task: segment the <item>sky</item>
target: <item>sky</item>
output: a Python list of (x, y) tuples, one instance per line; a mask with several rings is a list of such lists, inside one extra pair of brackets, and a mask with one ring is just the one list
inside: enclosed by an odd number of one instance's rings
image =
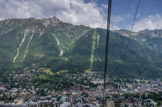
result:
[[(109, 0), (0, 0), (0, 20), (16, 18), (27, 18), (31, 17), (36, 18), (51, 18), (49, 17), (55, 16), (61, 20), (61, 21), (71, 23), (75, 25), (82, 25), (89, 26), (95, 28), (106, 28), (108, 1)], [(139, 9), (133, 30), (134, 31), (138, 31), (146, 29), (151, 29), (149, 30), (158, 29), (162, 29), (162, 0), (141, 0), (140, 6)], [(130, 30), (132, 24), (138, 1), (139, 0), (112, 0), (112, 5), (111, 26), (111, 30), (127, 29)]]

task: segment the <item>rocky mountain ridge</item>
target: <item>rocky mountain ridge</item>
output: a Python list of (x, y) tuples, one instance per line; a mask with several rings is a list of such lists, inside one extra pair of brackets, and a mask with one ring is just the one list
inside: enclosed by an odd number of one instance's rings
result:
[[(80, 26), (73, 25), (68, 23), (65, 23), (54, 17), (51, 18), (41, 19), (28, 18), (30, 19), (7, 19), (0, 22), (0, 72), (3, 72), (17, 70), (21, 70), (20, 71), (26, 67), (37, 68), (49, 68), (52, 72), (56, 72), (62, 70), (67, 70), (70, 72), (96, 71), (103, 71), (104, 65), (105, 43), (106, 34), (106, 30), (98, 28), (96, 29), (80, 25)], [(125, 61), (122, 60), (126, 46), (128, 38), (130, 31), (125, 30), (120, 32), (114, 31), (110, 33), (109, 61), (109, 68), (108, 73), (110, 76), (131, 77), (162, 77), (162, 56), (158, 48), (154, 49), (150, 46), (150, 42), (143, 41), (140, 39), (142, 35), (148, 40), (144, 35), (148, 35), (147, 32), (142, 31), (134, 34), (138, 34), (131, 37), (131, 43), (128, 50)], [(157, 35), (159, 35), (158, 40), (161, 36), (161, 33), (158, 31)], [(127, 34), (127, 36), (123, 35)]]

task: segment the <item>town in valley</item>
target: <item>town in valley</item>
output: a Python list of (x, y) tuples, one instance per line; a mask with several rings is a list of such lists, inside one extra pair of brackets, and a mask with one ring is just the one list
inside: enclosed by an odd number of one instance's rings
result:
[(106, 81), (105, 98), (103, 102), (103, 84), (104, 82), (102, 72), (104, 71), (92, 72), (88, 71), (83, 73), (71, 73), (66, 70), (63, 70), (56, 73), (51, 72), (50, 69), (43, 68), (35, 69), (31, 69), (27, 68), (21, 72), (17, 72), (13, 71), (12, 73), (7, 73), (2, 75), (2, 78), (0, 78), (0, 105), (4, 107), (8, 105), (16, 106), (29, 107), (101, 107), (103, 103), (108, 107), (162, 107), (162, 81), (159, 79), (154, 79), (146, 78), (148, 79), (140, 78), (128, 79), (120, 78), (122, 79), (116, 78), (111, 78), (107, 75)]

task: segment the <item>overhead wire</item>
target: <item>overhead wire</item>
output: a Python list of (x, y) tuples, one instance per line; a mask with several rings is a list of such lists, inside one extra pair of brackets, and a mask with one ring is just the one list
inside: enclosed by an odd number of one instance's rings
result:
[(106, 81), (107, 68), (108, 64), (108, 53), (109, 41), (110, 31), (110, 27), (111, 13), (112, 0), (109, 0), (108, 5), (108, 10), (107, 23), (107, 29), (106, 42), (105, 55), (105, 59), (104, 72), (104, 78), (103, 91), (103, 105), (102, 106), (104, 107), (104, 102), (105, 104), (104, 100), (105, 102), (105, 95)]
[[(110, 24), (111, 16), (111, 12), (112, 0), (109, 0), (108, 5), (108, 10), (107, 25), (107, 31), (106, 42), (105, 57), (104, 73), (104, 78), (103, 93), (103, 100), (104, 100), (102, 104), (102, 107), (106, 106), (105, 105), (105, 101), (104, 103), (105, 99), (105, 96), (106, 82), (107, 67), (108, 65), (108, 54), (109, 48), (108, 50), (109, 44), (110, 30)], [(123, 60), (124, 62), (126, 55), (130, 41), (131, 38), (130, 38), (133, 31), (133, 30), (135, 23), (135, 22), (139, 8), (141, 0), (139, 0), (137, 6), (133, 21), (131, 28), (130, 32), (131, 31), (130, 37), (129, 35), (128, 40), (128, 41), (126, 45), (126, 50), (125, 48)]]
[(133, 21), (130, 31), (130, 36), (128, 37), (128, 41), (126, 45), (126, 48), (124, 52), (123, 61), (125, 60), (126, 55), (128, 48), (128, 47), (130, 43), (131, 37), (135, 23), (135, 22), (139, 8), (141, 0), (139, 0), (137, 6), (136, 10)]

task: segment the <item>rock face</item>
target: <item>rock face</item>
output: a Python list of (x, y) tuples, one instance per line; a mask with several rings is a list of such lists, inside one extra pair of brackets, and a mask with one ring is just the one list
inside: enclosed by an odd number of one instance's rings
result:
[(51, 18), (46, 18), (42, 19), (42, 21), (43, 25), (47, 27), (49, 25), (55, 26), (59, 24), (60, 23), (62, 22), (58, 19), (59, 18), (53, 17)]
[(118, 30), (114, 31), (122, 35), (127, 37), (131, 36), (135, 36), (138, 35), (138, 32), (132, 32), (129, 30), (121, 29), (123, 30)]
[(143, 30), (138, 32), (132, 32), (132, 33), (128, 30), (117, 30), (116, 32), (124, 36), (128, 36), (127, 37), (131, 36), (131, 40), (132, 39), (142, 42), (147, 46), (148, 46), (148, 48), (161, 52), (162, 52), (162, 30), (158, 29), (154, 30), (150, 30), (146, 29), (147, 30)]
[[(84, 26), (77, 26), (67, 23), (61, 21), (55, 17), (51, 17), (53, 18), (37, 19), (32, 18), (26, 19), (9, 19), (0, 21), (0, 72), (3, 72), (15, 70), (20, 70), (26, 67), (37, 68), (42, 67), (51, 68), (53, 72), (60, 70), (67, 70), (75, 72), (82, 72), (86, 70), (91, 71), (102, 71), (104, 67), (105, 43), (106, 34), (106, 30), (102, 29), (94, 29)], [(151, 31), (148, 30), (137, 32), (132, 33), (131, 38), (131, 42), (127, 51), (126, 58), (123, 62), (124, 49), (125, 50), (128, 38), (131, 32), (127, 30), (119, 30), (121, 31), (111, 32), (110, 36), (109, 55), (109, 61), (108, 70), (109, 76), (122, 77), (162, 77), (162, 66), (161, 41), (161, 30), (157, 30)]]

